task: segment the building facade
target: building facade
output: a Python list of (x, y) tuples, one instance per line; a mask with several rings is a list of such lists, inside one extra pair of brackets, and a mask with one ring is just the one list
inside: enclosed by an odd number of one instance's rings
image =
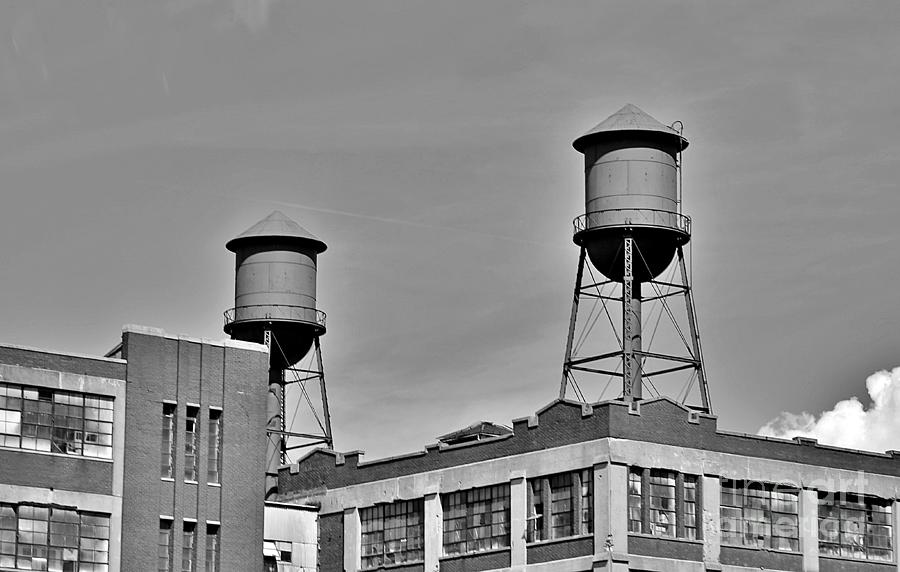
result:
[(264, 467), (268, 349), (262, 345), (230, 340), (220, 342), (168, 335), (156, 329), (126, 325), (120, 345), (106, 357), (74, 355), (6, 345), (0, 347), (0, 565), (0, 570), (36, 570), (98, 572), (168, 570), (262, 570)]
[(595, 569), (656, 571), (749, 570), (822, 571), (898, 570), (897, 543), (900, 488), (900, 453), (875, 454), (823, 446), (810, 439), (782, 440), (718, 431), (716, 417), (694, 411), (665, 398), (632, 403), (612, 401), (589, 405), (559, 399), (532, 417), (516, 420), (511, 434), (457, 445), (435, 444), (418, 453), (365, 463), (358, 452), (338, 453), (319, 449), (279, 473), (280, 502), (317, 506), (318, 567), (321, 572), (352, 572), (388, 569), (415, 572), (468, 572), (503, 570), (578, 572)]

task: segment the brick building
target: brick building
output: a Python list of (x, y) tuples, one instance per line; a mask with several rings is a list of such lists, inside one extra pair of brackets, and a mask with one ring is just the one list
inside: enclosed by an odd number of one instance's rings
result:
[(157, 329), (125, 326), (121, 343), (106, 357), (75, 355), (7, 345), (0, 346), (0, 559), (0, 570), (98, 571), (201, 570), (258, 570), (262, 569), (264, 466), (268, 349), (263, 345), (231, 340), (220, 342), (168, 335)]
[(877, 454), (822, 446), (809, 439), (782, 440), (719, 431), (716, 417), (693, 411), (665, 397), (632, 404), (617, 400), (588, 405), (565, 400), (554, 401), (534, 416), (514, 421), (512, 432), (456, 444), (439, 443), (412, 454), (363, 463), (359, 451), (340, 453), (320, 449), (279, 472), (280, 502), (318, 507), (319, 571), (324, 572), (399, 570), (414, 572), (473, 572), (495, 570), (574, 572), (594, 569), (655, 571), (750, 570), (832, 571), (897, 570), (898, 499), (900, 495), (900, 453)]

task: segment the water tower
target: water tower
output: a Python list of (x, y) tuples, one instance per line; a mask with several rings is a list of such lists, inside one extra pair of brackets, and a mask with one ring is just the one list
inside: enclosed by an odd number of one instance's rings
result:
[[(282, 213), (275, 211), (226, 244), (226, 248), (236, 254), (235, 306), (225, 312), (224, 331), (234, 339), (266, 344), (270, 349), (267, 411), (268, 415), (267, 436), (266, 498), (276, 491), (278, 467), (285, 463), (290, 450), (322, 444), (333, 445), (319, 338), (325, 333), (325, 314), (316, 308), (317, 255), (326, 250), (325, 244)], [(285, 405), (291, 396), (286, 387), (296, 389), (293, 401), (316, 421), (316, 430), (308, 433), (293, 432), (286, 426)], [(309, 354), (312, 348), (315, 355), (310, 366), (299, 368), (294, 366)], [(317, 400), (310, 397), (315, 391), (319, 394)]]
[[(681, 213), (681, 153), (689, 144), (678, 129), (662, 124), (630, 103), (573, 142), (574, 148), (585, 155), (585, 214), (575, 219), (574, 243), (581, 248), (559, 398), (565, 398), (570, 389), (584, 401), (575, 372), (622, 379), (620, 398), (630, 402), (643, 399), (645, 384), (659, 394), (660, 378), (680, 371), (691, 375), (676, 397), (699, 410), (711, 411), (690, 284), (683, 249), (690, 239), (690, 218)], [(657, 304), (660, 318), (664, 313), (684, 347), (674, 351), (652, 351), (644, 341), (645, 303)], [(590, 343), (592, 328), (607, 323), (615, 335), (615, 344), (598, 353), (596, 347), (579, 356), (581, 349)], [(679, 320), (670, 301), (679, 296), (684, 298), (683, 320)], [(586, 319), (579, 312), (585, 301), (592, 301), (595, 305)], [(671, 269), (672, 279), (663, 276), (677, 258), (677, 268)], [(617, 326), (612, 313), (621, 313), (621, 327)], [(576, 341), (576, 327), (581, 319), (583, 328)], [(584, 276), (586, 258), (590, 260), (589, 276)], [(699, 404), (688, 403), (698, 393)]]

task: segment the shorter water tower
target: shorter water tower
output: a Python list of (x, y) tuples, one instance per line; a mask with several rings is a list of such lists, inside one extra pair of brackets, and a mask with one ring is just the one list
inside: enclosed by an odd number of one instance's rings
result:
[[(573, 147), (584, 155), (585, 175), (585, 214), (575, 219), (573, 240), (581, 249), (559, 398), (565, 398), (570, 388), (584, 401), (584, 396), (575, 377), (576, 371), (622, 379), (621, 399), (639, 402), (644, 396), (644, 388), (647, 384), (658, 392), (659, 377), (691, 369), (692, 378), (677, 395), (686, 404), (694, 388), (699, 395), (698, 410), (711, 411), (691, 290), (683, 250), (691, 235), (690, 218), (681, 213), (681, 153), (689, 144), (678, 129), (661, 123), (633, 105), (628, 104), (573, 142)], [(647, 347), (643, 334), (645, 291), (646, 301), (659, 304), (659, 317), (665, 314), (684, 344), (681, 352), (659, 352)], [(614, 332), (618, 347), (594, 348), (586, 353), (579, 354), (594, 325), (608, 321)], [(594, 303), (583, 329), (576, 339), (580, 303), (587, 300)], [(685, 334), (669, 302), (676, 296), (684, 297)], [(617, 305), (621, 316), (621, 330), (617, 327), (611, 311)], [(678, 259), (671, 278), (661, 277)], [(589, 276), (585, 277), (586, 257), (593, 268), (587, 267)], [(608, 320), (598, 320), (604, 312)]]
[[(316, 308), (317, 256), (327, 249), (324, 243), (279, 211), (275, 211), (226, 244), (226, 248), (236, 254), (235, 287), (235, 306), (225, 312), (224, 331), (234, 339), (266, 344), (270, 349), (270, 367), (268, 385), (267, 463), (266, 497), (277, 491), (277, 469), (287, 461), (288, 450), (324, 444), (330, 448), (333, 444), (319, 339), (325, 332), (325, 314)], [(307, 405), (320, 430), (313, 433), (292, 432), (286, 425), (285, 405), (290, 395), (284, 390), (295, 386), (302, 395), (295, 397), (294, 401)], [(294, 366), (310, 353), (311, 348), (316, 353), (309, 367), (298, 368)], [(320, 397), (318, 407), (309, 396), (315, 385)]]

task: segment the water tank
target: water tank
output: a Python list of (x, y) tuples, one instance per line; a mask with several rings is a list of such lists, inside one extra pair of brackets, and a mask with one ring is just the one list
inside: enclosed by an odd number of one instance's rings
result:
[(665, 270), (671, 262), (678, 246), (690, 239), (690, 219), (679, 212), (677, 156), (689, 144), (677, 131), (659, 122), (635, 106), (629, 104), (574, 141), (573, 146), (585, 156), (585, 214), (575, 220), (574, 243), (585, 247), (593, 266), (611, 281), (623, 282), (623, 244), (625, 236), (631, 236), (636, 247), (633, 264), (634, 279), (639, 282), (649, 281)]
[(226, 248), (236, 254), (235, 291), (235, 307), (225, 312), (225, 332), (233, 338), (260, 343), (264, 343), (266, 330), (272, 333), (271, 357), (273, 367), (284, 368), (296, 363), (308, 352), (315, 337), (325, 333), (325, 314), (316, 308), (316, 283), (317, 255), (327, 249), (325, 244), (279, 211), (275, 211), (226, 244)]

